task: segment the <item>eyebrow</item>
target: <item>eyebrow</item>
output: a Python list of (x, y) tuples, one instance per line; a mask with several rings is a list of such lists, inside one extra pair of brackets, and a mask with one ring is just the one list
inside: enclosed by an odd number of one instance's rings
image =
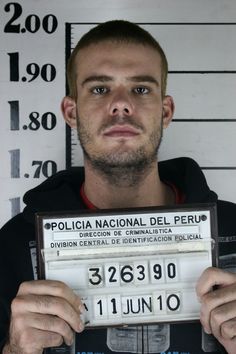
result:
[(159, 87), (160, 85), (157, 79), (156, 80), (153, 76), (149, 75), (136, 75), (138, 76), (133, 76), (128, 78), (129, 81), (138, 82), (144, 82), (153, 83), (157, 86)]
[(109, 76), (103, 75), (92, 75), (90, 76), (83, 80), (84, 81), (80, 84), (83, 86), (87, 84), (87, 83), (94, 82), (104, 82), (113, 81), (113, 78)]
[[(153, 76), (149, 75), (135, 75), (137, 76), (132, 76), (127, 78), (128, 81), (133, 82), (139, 83), (140, 82), (144, 82), (153, 83), (158, 87), (160, 86), (159, 82)], [(114, 81), (114, 78), (110, 76), (104, 75), (92, 75), (83, 80), (83, 81), (81, 85), (83, 86), (91, 82), (105, 82)]]

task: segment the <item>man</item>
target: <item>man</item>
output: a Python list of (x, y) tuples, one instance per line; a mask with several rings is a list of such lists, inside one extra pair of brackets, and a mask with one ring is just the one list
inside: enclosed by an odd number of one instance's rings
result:
[[(236, 230), (236, 226), (233, 218), (236, 214), (236, 206), (232, 203), (217, 200), (216, 194), (209, 190), (201, 171), (194, 161), (182, 158), (160, 163), (157, 169), (157, 153), (161, 141), (163, 129), (168, 127), (174, 112), (173, 98), (165, 94), (168, 67), (165, 55), (157, 42), (146, 31), (131, 23), (124, 21), (110, 21), (94, 28), (80, 40), (70, 59), (68, 67), (68, 76), (70, 95), (64, 98), (61, 106), (66, 123), (77, 129), (84, 155), (84, 169), (77, 168), (59, 173), (25, 195), (26, 208), (23, 213), (17, 216), (2, 228), (1, 236), (0, 270), (1, 274), (0, 307), (0, 332), (3, 354), (41, 354), (44, 348), (58, 346), (64, 342), (68, 345), (72, 344), (74, 332), (79, 332), (77, 353), (122, 353), (126, 352), (141, 353), (204, 353), (204, 339), (207, 335), (203, 333), (199, 324), (158, 325), (133, 327), (119, 331), (115, 329), (83, 331), (84, 326), (80, 316), (84, 311), (82, 302), (67, 285), (56, 281), (34, 280), (32, 261), (33, 257), (29, 247), (34, 241), (34, 212), (41, 211), (76, 210), (89, 208), (98, 209), (157, 206), (183, 203), (216, 202), (218, 210), (219, 233), (221, 236), (220, 255), (226, 257), (235, 253), (233, 239)], [(209, 268), (201, 275), (196, 289), (201, 305), (201, 323), (206, 333), (213, 335), (222, 346), (208, 348), (208, 352), (219, 353), (222, 347), (230, 354), (236, 353), (236, 275), (216, 268)], [(218, 286), (213, 292), (213, 286)]]

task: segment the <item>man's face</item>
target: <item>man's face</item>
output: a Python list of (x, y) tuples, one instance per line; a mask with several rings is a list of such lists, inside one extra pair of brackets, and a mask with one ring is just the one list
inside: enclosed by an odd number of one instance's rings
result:
[(86, 158), (92, 162), (95, 161), (115, 167), (128, 167), (136, 164), (152, 162), (156, 159), (156, 155), (162, 135), (162, 125), (163, 105), (161, 91), (161, 59), (159, 53), (150, 47), (137, 44), (114, 43), (107, 41), (80, 50), (77, 59), (77, 115), (78, 135)]

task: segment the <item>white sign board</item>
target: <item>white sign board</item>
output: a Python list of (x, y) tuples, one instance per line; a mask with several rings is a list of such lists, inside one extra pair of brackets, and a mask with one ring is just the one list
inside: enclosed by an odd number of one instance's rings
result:
[(38, 250), (41, 278), (61, 280), (69, 285), (81, 297), (86, 309), (85, 318), (86, 327), (103, 326), (115, 326), (142, 323), (187, 321), (199, 319), (199, 312), (200, 306), (195, 293), (196, 282), (202, 271), (208, 267), (216, 264), (216, 219), (215, 206), (211, 205), (187, 206), (169, 209), (158, 208), (136, 209), (117, 211), (102, 211), (90, 213), (57, 214), (53, 215), (39, 213), (36, 217), (38, 228)]

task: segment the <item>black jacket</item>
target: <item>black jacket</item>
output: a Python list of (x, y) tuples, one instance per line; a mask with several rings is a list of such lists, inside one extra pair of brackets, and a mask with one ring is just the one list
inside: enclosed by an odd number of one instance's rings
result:
[[(80, 196), (80, 187), (84, 180), (84, 171), (82, 167), (74, 167), (69, 170), (60, 172), (50, 178), (37, 187), (25, 194), (24, 199), (26, 206), (24, 211), (9, 221), (0, 231), (0, 282), (0, 350), (6, 340), (10, 317), (10, 304), (16, 293), (21, 282), (34, 279), (35, 263), (35, 233), (34, 216), (35, 212), (44, 211), (80, 210), (86, 208)], [(217, 349), (210, 336), (202, 335), (200, 325), (195, 323), (186, 324), (134, 327), (127, 329), (114, 329), (108, 332), (104, 329), (84, 331), (79, 337), (79, 343), (76, 353), (91, 353), (95, 354), (110, 353), (158, 353), (199, 354), (207, 351), (213, 353), (220, 353), (220, 349)], [(162, 180), (174, 184), (185, 196), (185, 204), (216, 202), (217, 206), (219, 241), (219, 254), (222, 264), (231, 269), (236, 268), (235, 262), (236, 246), (236, 205), (232, 203), (218, 200), (217, 195), (209, 189), (202, 171), (193, 160), (186, 158), (180, 158), (159, 163), (159, 172)], [(48, 351), (55, 354), (55, 350)]]

